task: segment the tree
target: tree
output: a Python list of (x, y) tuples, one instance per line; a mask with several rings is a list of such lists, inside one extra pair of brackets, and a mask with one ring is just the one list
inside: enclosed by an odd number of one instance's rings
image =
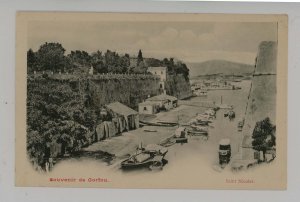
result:
[(189, 82), (189, 70), (186, 65), (186, 64), (179, 61), (179, 63), (178, 61), (174, 67), (175, 73), (178, 74), (182, 74), (187, 82), (188, 80)]
[(39, 69), (40, 70), (48, 70), (57, 71), (61, 70), (62, 72), (65, 68), (69, 68), (67, 65), (66, 61), (66, 57), (64, 56), (65, 50), (60, 43), (48, 43), (46, 42), (45, 44), (41, 45), (39, 49), (36, 54), (37, 54), (37, 58)]
[(137, 60), (137, 66), (139, 66), (141, 62), (143, 62), (144, 59), (143, 58), (142, 52), (143, 51), (139, 50)]
[(36, 54), (32, 51), (34, 50), (30, 49), (27, 52), (27, 70), (28, 74), (30, 71), (30, 73), (35, 71), (36, 69)]
[(162, 66), (162, 62), (158, 59), (152, 58), (148, 58), (147, 61), (147, 65), (151, 67), (157, 67)]
[(68, 56), (68, 57), (72, 63), (75, 63), (82, 66), (87, 66), (88, 68), (91, 64), (91, 62), (92, 56), (91, 56), (85, 51), (75, 50), (77, 51), (71, 51), (71, 52)]
[(276, 138), (275, 134), (276, 130), (276, 126), (271, 124), (269, 117), (268, 117), (263, 120), (258, 122), (257, 122), (253, 131), (252, 136), (253, 139), (252, 144), (253, 148), (258, 151), (262, 151), (264, 160), (265, 160), (265, 155), (266, 151), (276, 145)]
[(44, 160), (45, 142), (45, 138), (40, 134), (36, 131), (29, 129), (27, 129), (27, 137), (26, 141), (27, 145), (27, 152), (32, 161), (33, 161), (39, 165), (42, 165)]
[(93, 64), (93, 68), (94, 67), (96, 72), (99, 73), (107, 73), (108, 72), (108, 68), (107, 67), (103, 62), (104, 61), (97, 61), (97, 62)]
[(163, 64), (163, 66), (167, 67), (168, 73), (170, 74), (174, 74), (175, 72), (175, 67), (174, 60), (173, 58), (167, 59), (169, 58), (164, 58), (162, 62)]
[(94, 110), (86, 110), (84, 113), (84, 124), (82, 124), (90, 130), (93, 131), (95, 128), (97, 120), (97, 116)]
[(91, 56), (91, 65), (94, 66), (95, 66), (100, 63), (103, 64), (104, 64), (104, 58), (101, 51), (98, 50), (98, 51), (92, 53)]
[(121, 57), (119, 62), (120, 68), (119, 72), (121, 73), (125, 73), (127, 72), (130, 65), (130, 58), (128, 54), (125, 54), (125, 55)]

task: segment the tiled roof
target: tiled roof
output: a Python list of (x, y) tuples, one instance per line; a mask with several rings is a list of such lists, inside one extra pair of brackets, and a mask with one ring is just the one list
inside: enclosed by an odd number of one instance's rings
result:
[(162, 95), (158, 95), (153, 97), (148, 98), (147, 101), (159, 101), (168, 100), (173, 101), (177, 100), (177, 98), (169, 95), (161, 94)]
[(137, 114), (139, 113), (134, 110), (119, 102), (113, 102), (115, 103), (111, 103), (105, 106), (107, 107), (107, 108), (118, 114), (126, 116), (136, 114)]

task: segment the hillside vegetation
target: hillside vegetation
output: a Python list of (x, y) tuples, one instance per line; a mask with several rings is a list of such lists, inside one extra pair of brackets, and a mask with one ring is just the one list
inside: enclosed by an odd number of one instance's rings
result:
[[(108, 50), (104, 53), (98, 51), (94, 53), (90, 54), (84, 51), (76, 50), (67, 55), (62, 45), (58, 43), (45, 43), (35, 52), (30, 49), (27, 53), (27, 64), (28, 68), (27, 83), (27, 150), (30, 161), (35, 165), (45, 170), (45, 163), (51, 158), (64, 157), (80, 150), (84, 146), (92, 143), (96, 126), (104, 121), (108, 118), (101, 115), (101, 110), (104, 105), (118, 101), (136, 110), (139, 103), (143, 101), (149, 96), (157, 95), (160, 93), (159, 78), (147, 73), (148, 66), (166, 66), (168, 69), (169, 79), (166, 84), (168, 94), (176, 96), (180, 98), (188, 96), (189, 84), (189, 71), (187, 67), (183, 62), (177, 61), (175, 62), (172, 58), (160, 60), (153, 58), (143, 58), (142, 51), (140, 50), (136, 59), (127, 54), (121, 55), (115, 52)], [(88, 73), (91, 66), (94, 66), (94, 75), (89, 75)]]
[(98, 51), (91, 53), (80, 50), (75, 50), (66, 55), (64, 47), (59, 43), (47, 43), (41, 45), (39, 49), (35, 52), (31, 49), (28, 50), (27, 55), (27, 69), (28, 73), (32, 73), (35, 71), (42, 71), (65, 72), (79, 74), (83, 74), (88, 72), (91, 66), (94, 68), (94, 73), (116, 73), (120, 74), (124, 73), (133, 74), (146, 74), (148, 66), (164, 66), (168, 68), (168, 74), (173, 75), (182, 74), (187, 81), (189, 80), (189, 70), (184, 62), (178, 61), (175, 62), (173, 58), (165, 58), (161, 60), (153, 58), (144, 58), (141, 50), (138, 51), (138, 55), (136, 58), (126, 53), (124, 54), (120, 54), (114, 51), (108, 50), (104, 52), (98, 50)]

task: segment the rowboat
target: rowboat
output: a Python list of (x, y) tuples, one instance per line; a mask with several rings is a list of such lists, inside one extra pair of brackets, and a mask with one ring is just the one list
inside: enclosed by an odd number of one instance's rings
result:
[(164, 164), (164, 157), (168, 151), (167, 148), (160, 146), (161, 145), (150, 144), (140, 150), (135, 154), (132, 155), (127, 159), (121, 162), (121, 168), (124, 169), (132, 169), (144, 167), (148, 167), (149, 169), (160, 168), (162, 169), (162, 167)]

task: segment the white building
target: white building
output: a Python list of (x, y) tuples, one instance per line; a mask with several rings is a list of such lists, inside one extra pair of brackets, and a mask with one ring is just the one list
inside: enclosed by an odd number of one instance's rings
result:
[(167, 67), (149, 67), (147, 71), (153, 74), (154, 75), (155, 75), (159, 76), (161, 81), (166, 81), (167, 77)]
[(147, 71), (154, 75), (158, 76), (160, 79), (160, 88), (164, 93), (165, 91), (165, 83), (167, 79), (167, 67), (149, 67)]
[(149, 101), (144, 101), (146, 102), (139, 103), (139, 113), (142, 114), (154, 114), (158, 112), (159, 111), (159, 107), (156, 103)]
[(167, 111), (173, 108), (177, 107), (178, 101), (179, 100), (175, 97), (163, 94), (148, 98), (145, 102), (139, 103), (139, 113), (142, 114), (153, 114), (157, 113), (162, 110), (167, 110)]
[(171, 109), (177, 107), (178, 101), (179, 100), (175, 97), (164, 94), (160, 94), (162, 95), (156, 95), (158, 96), (151, 97), (145, 100), (147, 101), (155, 103), (160, 109), (170, 110)]

